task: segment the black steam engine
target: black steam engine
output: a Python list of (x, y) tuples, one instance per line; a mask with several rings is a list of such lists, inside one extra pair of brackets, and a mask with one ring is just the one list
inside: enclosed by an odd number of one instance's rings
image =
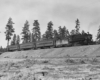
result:
[(72, 45), (86, 45), (93, 44), (92, 37), (92, 35), (88, 33), (83, 33), (85, 34), (80, 34), (70, 35), (69, 38), (69, 43)]

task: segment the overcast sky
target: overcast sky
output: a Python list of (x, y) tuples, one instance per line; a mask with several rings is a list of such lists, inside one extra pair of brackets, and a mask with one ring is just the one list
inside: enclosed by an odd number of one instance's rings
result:
[(86, 31), (86, 32), (88, 31), (93, 34), (94, 40), (97, 33), (97, 30), (100, 24), (100, 0), (0, 0), (0, 32), (0, 46), (6, 47), (5, 46), (7, 45), (7, 41), (5, 40), (5, 36), (4, 31), (5, 33), (5, 27), (8, 21), (9, 17), (11, 17), (14, 23), (15, 32), (16, 34), (20, 34), (24, 25), (25, 21), (28, 20), (30, 25), (30, 30), (32, 29), (34, 20), (38, 20), (40, 24), (40, 27), (42, 34), (44, 33), (47, 27), (47, 23), (50, 21), (52, 21), (54, 25), (54, 29), (58, 29), (59, 26), (66, 26), (66, 28), (70, 31), (75, 28), (75, 20), (78, 18), (80, 21), (80, 26), (82, 31), (82, 29)]

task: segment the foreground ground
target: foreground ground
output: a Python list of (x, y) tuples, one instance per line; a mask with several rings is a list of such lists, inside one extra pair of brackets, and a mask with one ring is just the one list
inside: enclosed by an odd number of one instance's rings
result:
[(99, 59), (100, 51), (100, 45), (94, 45), (92, 46), (83, 46), (67, 48), (48, 49), (41, 50), (37, 50), (33, 51), (34, 50), (25, 51), (21, 51), (9, 52), (5, 53), (0, 56), (0, 80), (100, 80), (100, 57)]
[(51, 59), (53, 60), (47, 59), (8, 59), (0, 61), (0, 80), (100, 80), (100, 62), (98, 60), (94, 59), (90, 60), (91, 59), (79, 59), (81, 58), (77, 59), (69, 58), (65, 59), (66, 58), (62, 59)]

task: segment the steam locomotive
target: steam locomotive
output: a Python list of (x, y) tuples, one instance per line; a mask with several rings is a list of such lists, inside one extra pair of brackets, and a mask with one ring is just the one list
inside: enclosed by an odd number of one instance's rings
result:
[(57, 40), (54, 39), (50, 40), (44, 40), (33, 42), (24, 43), (15, 45), (12, 45), (8, 46), (8, 50), (11, 51), (22, 50), (35, 49), (42, 48), (40, 49), (55, 47), (53, 48), (60, 47), (67, 47), (72, 46), (83, 45), (87, 45), (92, 44), (93, 40), (92, 42), (92, 34), (86, 33), (84, 34), (77, 34), (68, 36), (68, 38), (67, 39)]

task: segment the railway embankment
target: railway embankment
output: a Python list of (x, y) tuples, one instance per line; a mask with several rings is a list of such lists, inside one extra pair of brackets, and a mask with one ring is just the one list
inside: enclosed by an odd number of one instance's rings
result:
[(18, 51), (10, 52), (6, 52), (1, 55), (0, 54), (0, 58), (63, 58), (68, 56), (68, 55), (73, 57), (74, 55), (74, 57), (79, 56), (77, 57), (84, 56), (86, 55), (91, 57), (92, 56), (100, 56), (100, 45), (89, 45), (87, 46), (80, 46), (68, 47), (56, 48), (42, 49), (32, 50)]

